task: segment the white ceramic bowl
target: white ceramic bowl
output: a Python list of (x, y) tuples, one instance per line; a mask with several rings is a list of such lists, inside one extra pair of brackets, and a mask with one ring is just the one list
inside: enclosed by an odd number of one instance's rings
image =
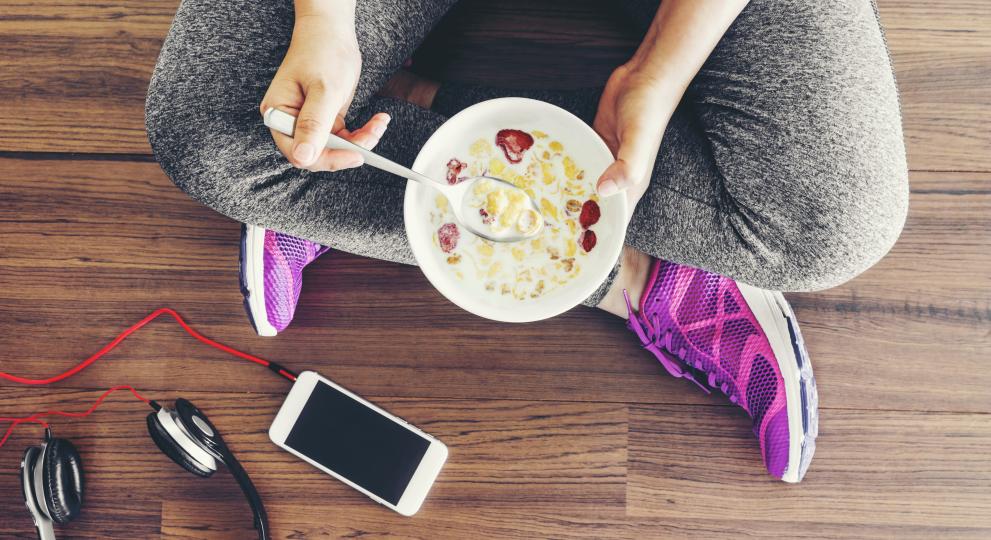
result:
[[(583, 271), (570, 282), (535, 299), (518, 300), (493, 294), (481, 294), (455, 278), (432, 242), (436, 228), (427, 217), (434, 207), (437, 191), (409, 180), (405, 193), (404, 214), (406, 231), (413, 254), (426, 277), (441, 294), (465, 310), (485, 318), (507, 322), (528, 322), (549, 318), (569, 310), (591, 295), (606, 278), (620, 255), (625, 240), (627, 204), (625, 196), (615, 195), (599, 201), (602, 217), (594, 227), (597, 237), (597, 245), (583, 260)], [(507, 128), (528, 131), (541, 130), (562, 143), (566, 151), (594, 182), (614, 159), (602, 139), (583, 121), (561, 108), (541, 101), (522, 98), (500, 98), (473, 105), (452, 117), (435, 132), (420, 151), (412, 168), (432, 178), (444, 180), (451, 157), (467, 154), (468, 146), (481, 135)], [(461, 227), (461, 235), (471, 235)]]

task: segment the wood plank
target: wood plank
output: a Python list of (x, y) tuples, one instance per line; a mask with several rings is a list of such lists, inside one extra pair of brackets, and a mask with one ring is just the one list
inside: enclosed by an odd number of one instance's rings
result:
[[(157, 53), (177, 4), (176, 0), (75, 4), (61, 0), (8, 0), (0, 20), (0, 151), (38, 151), (150, 153), (143, 129), (144, 94)], [(951, 0), (935, 3), (882, 0), (880, 6), (900, 85), (910, 166), (914, 170), (991, 171), (991, 86), (991, 59), (987, 45), (991, 39), (991, 5), (977, 0)], [(458, 6), (429, 39), (416, 58), (415, 69), (440, 79), (515, 87), (563, 88), (601, 84), (614, 66), (626, 59), (637, 42), (633, 32), (621, 17), (593, 1), (543, 0), (536, 2), (513, 0), (497, 3), (470, 0)], [(114, 128), (100, 127), (106, 117), (114, 118)]]
[[(816, 522), (749, 521), (743, 526), (737, 521), (719, 519), (717, 510), (696, 508), (696, 517), (684, 519), (618, 518), (573, 513), (566, 503), (553, 509), (529, 508), (524, 510), (490, 509), (486, 507), (442, 506), (442, 510), (427, 516), (418, 515), (410, 519), (382, 521), (381, 510), (365, 505), (337, 504), (323, 516), (310, 511), (305, 504), (277, 504), (269, 506), (272, 528), (277, 531), (290, 531), (285, 536), (291, 538), (351, 538), (355, 537), (452, 540), (475, 539), (609, 539), (642, 540), (695, 539), (736, 539), (746, 534), (754, 538), (776, 538), (820, 540), (827, 538), (878, 540), (900, 540), (944, 538), (986, 540), (988, 529), (959, 526), (950, 527), (894, 525), (879, 527)], [(236, 503), (206, 503), (177, 500), (163, 503), (163, 537), (172, 540), (199, 539), (251, 539), (253, 529)]]
[[(204, 348), (167, 322), (156, 322), (88, 372), (45, 392), (0, 383), (1, 414), (22, 414), (53, 406), (81, 410), (108, 385), (129, 382), (160, 400), (185, 395), (207, 410), (233, 444), (265, 496), (277, 537), (534, 538), (771, 538), (986, 538), (991, 535), (991, 398), (986, 360), (991, 352), (991, 78), (991, 4), (977, 0), (878, 0), (900, 85), (910, 166), (912, 173), (912, 204), (906, 231), (888, 258), (849, 284), (819, 293), (790, 295), (814, 359), (823, 408), (818, 456), (802, 486), (782, 486), (765, 476), (745, 414), (666, 375), (617, 319), (583, 307), (549, 321), (524, 326), (494, 324), (464, 313), (435, 293), (417, 269), (334, 253), (308, 268), (301, 308), (292, 329), (274, 340), (254, 337), (241, 311), (236, 266), (238, 225), (187, 199), (147, 160), (142, 115), (145, 86), (178, 0), (71, 3), (64, 0), (6, 0), (0, 10), (0, 152), (101, 152), (92, 159), (38, 154), (32, 160), (0, 157), (0, 359), (0, 370), (41, 377), (69, 367), (158, 305), (173, 305), (209, 335), (298, 369), (316, 369), (436, 434), (451, 446), (453, 456), (423, 511), (411, 520), (384, 509), (272, 446), (263, 435), (288, 385), (265, 372)], [(116, 395), (92, 419), (58, 421), (56, 431), (78, 442), (87, 464), (87, 507), (81, 519), (60, 531), (59, 538), (252, 538), (247, 510), (234, 481), (222, 474), (205, 482), (183, 472), (158, 453), (145, 434), (144, 404)], [(464, 1), (416, 54), (414, 69), (444, 80), (564, 89), (601, 82), (636, 44), (626, 23), (593, 0)], [(24, 446), (38, 442), (37, 426), (20, 428), (0, 456), (0, 539), (31, 537), (32, 527), (19, 495), (17, 464)], [(106, 117), (114, 118), (114, 130), (99, 126)]]
[(515, 88), (585, 88), (603, 85), (614, 68), (629, 59), (639, 43), (636, 30), (619, 10), (605, 10), (600, 2), (558, 0), (491, 2), (469, 0), (460, 2), (430, 35), (414, 56), (413, 70), (436, 80), (451, 80), (480, 85)]
[[(357, 534), (408, 537), (462, 538), (473, 529), (479, 538), (629, 538), (775, 536), (793, 537), (920, 538), (928, 534), (976, 537), (989, 534), (991, 499), (991, 457), (984, 451), (991, 437), (991, 416), (972, 414), (824, 409), (818, 454), (811, 471), (802, 486), (786, 487), (765, 477), (746, 418), (727, 407), (691, 406), (617, 406), (597, 404), (472, 400), (379, 400), (385, 407), (435, 433), (452, 447), (451, 459), (423, 511), (410, 521), (378, 506), (271, 445), (263, 433), (282, 398), (267, 394), (182, 392), (212, 416), (251, 473), (269, 507), (277, 537)], [(185, 474), (158, 453), (144, 435), (144, 405), (128, 397), (114, 396), (91, 419), (56, 422), (57, 433), (75, 440), (83, 454), (90, 484), (87, 517), (69, 530), (81, 537), (134, 538), (134, 531), (116, 493), (125, 488), (145, 525), (155, 519), (149, 512), (162, 502), (162, 530), (165, 537), (240, 538), (248, 531), (247, 511), (233, 481), (224, 474), (207, 481)], [(84, 409), (98, 391), (12, 389), (0, 389), (0, 397), (13, 413), (53, 406), (69, 410)], [(0, 452), (0, 482), (15, 488), (17, 452)], [(0, 531), (0, 537), (29, 529), (27, 515), (14, 513)], [(22, 428), (8, 444), (19, 449), (37, 440), (38, 428)], [(0, 507), (20, 509), (17, 488), (0, 490)], [(721, 508), (718, 515), (700, 520), (699, 508)], [(113, 512), (123, 513), (125, 520), (109, 519)]]
[(900, 0), (878, 0), (879, 8), (897, 77), (903, 110), (905, 135), (910, 168), (914, 170), (965, 170), (988, 171), (991, 161), (991, 83), (991, 4), (978, 0), (915, 2)]
[(100, 1), (81, 3), (68, 0), (4, 0), (0, 24), (0, 151), (42, 151), (150, 153), (144, 130), (143, 107), (146, 90), (158, 52), (179, 2), (175, 0), (128, 0), (109, 2)]
[[(392, 538), (441, 540), (486, 539), (518, 539), (527, 540), (538, 538), (601, 540), (643, 538), (642, 533), (635, 534), (630, 522), (622, 516), (610, 515), (575, 508), (564, 501), (554, 508), (531, 507), (505, 508), (453, 503), (436, 505), (434, 513), (404, 519), (388, 510), (369, 504), (336, 504), (322, 513), (301, 501), (295, 504), (278, 503), (268, 508), (272, 528), (280, 538)], [(251, 538), (253, 529), (242, 513), (234, 513), (232, 504), (200, 503), (179, 500), (165, 502), (163, 510), (162, 538), (172, 540), (195, 539), (236, 539)]]
[[(134, 538), (149, 539), (161, 537), (162, 503), (157, 499), (140, 499), (130, 498), (129, 504), (122, 504), (121, 491), (130, 488), (115, 483), (112, 478), (99, 478), (94, 481), (101, 491), (115, 491), (114, 496), (108, 497), (102, 495), (86, 499), (85, 509), (78, 518), (64, 526), (56, 526), (56, 538), (87, 539), (100, 540), (106, 538)], [(0, 539), (34, 539), (38, 537), (21, 497), (17, 463), (12, 463), (13, 470), (4, 470), (0, 477), (5, 494), (0, 497), (0, 508), (3, 518), (0, 522)], [(26, 445), (22, 449), (19, 445), (16, 449), (2, 449), (4, 454), (16, 454), (18, 461)]]
[[(415, 523), (375, 504), (357, 492), (276, 447), (267, 438), (267, 429), (284, 396), (278, 393), (186, 392), (146, 392), (146, 396), (166, 403), (180, 394), (198, 405), (218, 427), (249, 473), (266, 503), (288, 510), (285, 516), (272, 511), (274, 527), (292, 526), (297, 515), (303, 523), (325, 523), (329, 507), (335, 515), (349, 516), (336, 523), (342, 527), (361, 527), (371, 523), (386, 530), (407, 530), (434, 522), (437, 527), (467, 527), (472, 523), (495, 531), (499, 527), (520, 531), (529, 523), (565, 530), (570, 515), (575, 527), (601, 519), (606, 527), (620, 527), (625, 512), (627, 415), (626, 405), (584, 403), (481, 400), (441, 400), (380, 399), (378, 404), (442, 439), (452, 450), (447, 464)], [(207, 481), (184, 472), (159, 453), (147, 435), (143, 416), (150, 411), (144, 404), (123, 393), (114, 395), (88, 420), (53, 420), (55, 432), (76, 442), (84, 460), (89, 483), (87, 509), (104, 518), (121, 502), (116, 496), (124, 489), (134, 501), (176, 501), (163, 519), (167, 527), (209, 527), (226, 522), (219, 515), (233, 515), (236, 527), (251, 523), (235, 482), (223, 473)], [(40, 439), (39, 427), (20, 427), (0, 456), (0, 508), (15, 509), (8, 530), (29, 531), (29, 519), (21, 504), (16, 472), (22, 449)], [(0, 388), (5, 414), (22, 414), (45, 409), (84, 410), (101, 392), (92, 390), (51, 389), (42, 394), (35, 389)], [(126, 523), (103, 519), (99, 534), (106, 538), (134, 538)], [(204, 509), (189, 513), (189, 520), (179, 517), (174, 509), (195, 506), (217, 500), (224, 509), (216, 515)], [(536, 513), (529, 521), (516, 521), (524, 511)], [(88, 534), (88, 525), (79, 525), (80, 534)]]
[(787, 295), (798, 315), (815, 367), (822, 402), (833, 407), (976, 411), (987, 412), (991, 397), (974, 376), (991, 352), (991, 175), (947, 175), (943, 173), (913, 173), (911, 178), (912, 192), (907, 227), (893, 250), (872, 269), (841, 287), (815, 293)]
[[(237, 225), (193, 202), (173, 187), (154, 164), (0, 159), (0, 199), (11, 204), (0, 219), (0, 306), (0, 349), (19, 353), (0, 359), (2, 369), (26, 376), (46, 376), (67, 368), (96, 350), (125, 327), (161, 305), (176, 307), (205, 334), (299, 369), (314, 368), (369, 396), (386, 396), (714, 404), (724, 403), (666, 375), (616, 318), (582, 307), (557, 318), (530, 325), (495, 324), (463, 312), (438, 295), (417, 269), (334, 253), (309, 268), (296, 322), (284, 335), (270, 340), (254, 336), (243, 314), (237, 280)], [(820, 293), (791, 295), (815, 364), (823, 403), (831, 407), (991, 412), (991, 374), (983, 367), (991, 347), (991, 175), (913, 175), (912, 208), (906, 231), (892, 253), (877, 266), (847, 285)], [(256, 381), (259, 368), (247, 367), (188, 338), (172, 323), (155, 323), (103, 362), (68, 382), (73, 386), (100, 387), (110, 374), (127, 372), (130, 380), (146, 388), (172, 389), (176, 374), (217, 373), (217, 377), (189, 377), (188, 389), (221, 391), (258, 385), (259, 390), (278, 391), (284, 384), (275, 378)]]
[[(767, 477), (760, 463), (757, 442), (743, 418), (734, 418), (718, 407), (633, 406), (630, 413), (628, 513), (633, 517), (646, 517), (691, 527), (699, 523), (699, 509), (718, 509), (712, 520), (719, 527), (735, 529), (737, 535), (763, 537), (767, 532), (792, 530), (820, 538), (856, 525), (877, 536), (897, 537), (909, 527), (951, 527), (936, 536), (954, 535), (954, 527), (969, 528), (960, 534), (991, 533), (991, 455), (985, 450), (991, 442), (991, 415), (971, 414), (821, 409), (820, 432), (815, 459), (801, 486), (784, 487)], [(710, 530), (703, 522), (701, 531)]]

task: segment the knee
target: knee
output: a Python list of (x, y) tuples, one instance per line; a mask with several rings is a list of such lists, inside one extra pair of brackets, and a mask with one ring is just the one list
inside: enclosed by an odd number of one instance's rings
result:
[[(264, 188), (277, 182), (289, 166), (280, 162), (269, 131), (264, 126), (258, 110), (265, 88), (260, 82), (270, 79), (278, 64), (291, 31), (291, 3), (281, 2), (252, 4), (251, 8), (224, 15), (226, 34), (216, 33), (217, 6), (204, 0), (185, 0), (179, 7), (171, 29), (163, 45), (148, 88), (145, 106), (145, 127), (153, 155), (174, 184), (194, 199), (234, 219), (250, 222), (260, 201), (270, 196)], [(240, 39), (230, 39), (229, 35), (239, 35)]]
[(165, 173), (176, 186), (196, 200), (213, 207), (216, 199), (210, 195), (218, 189), (222, 176), (215, 171), (214, 160), (208, 159), (203, 142), (211, 138), (209, 120), (198, 119), (184, 104), (185, 98), (179, 92), (183, 89), (169, 78), (155, 76), (152, 81), (148, 91), (145, 114), (145, 126), (153, 155)]
[(888, 253), (900, 235), (907, 215), (909, 194), (907, 172), (903, 165), (893, 164), (883, 166), (860, 164), (856, 174), (845, 174), (829, 183), (831, 191), (814, 193), (815, 204), (805, 205), (802, 214), (795, 214), (790, 223), (782, 227), (779, 241), (773, 259), (778, 260), (776, 280), (769, 288), (790, 291), (814, 291), (838, 286), (852, 279), (872, 266)]
[(148, 91), (145, 110), (145, 126), (152, 152), (163, 170), (174, 184), (193, 199), (235, 220), (252, 223), (256, 222), (254, 201), (263, 196), (260, 187), (273, 182), (284, 169), (276, 166), (274, 146), (258, 115), (257, 107), (248, 101), (216, 107), (217, 98), (207, 87), (194, 84), (188, 79), (160, 69), (153, 76)]

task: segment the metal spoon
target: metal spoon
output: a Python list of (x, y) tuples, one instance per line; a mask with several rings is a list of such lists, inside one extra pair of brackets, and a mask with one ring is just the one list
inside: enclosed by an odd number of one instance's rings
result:
[[(513, 184), (497, 178), (485, 176), (470, 177), (454, 185), (438, 181), (416, 172), (331, 133), (326, 148), (355, 151), (364, 156), (365, 164), (376, 168), (426, 185), (442, 193), (448, 200), (457, 221), (477, 236), (495, 242), (516, 242), (533, 237), (540, 233), (543, 227), (543, 220), (539, 207), (524, 191)], [(467, 195), (474, 184), (484, 178), (498, 184), (498, 189), (507, 189), (521, 193), (523, 197), (523, 206), (536, 212), (535, 225), (524, 233), (514, 226), (510, 226), (500, 231), (495, 230), (486, 222), (478, 207), (470, 205)], [(289, 136), (293, 136), (296, 118), (290, 114), (270, 107), (265, 113), (264, 122), (267, 127)]]

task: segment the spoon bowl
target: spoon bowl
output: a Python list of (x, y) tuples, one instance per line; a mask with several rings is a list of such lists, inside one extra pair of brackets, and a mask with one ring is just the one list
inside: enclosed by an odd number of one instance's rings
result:
[[(478, 176), (467, 178), (450, 187), (445, 194), (452, 206), (452, 212), (457, 220), (475, 235), (494, 242), (517, 242), (535, 237), (542, 229), (544, 222), (537, 204), (524, 191), (508, 181), (489, 176)], [(486, 199), (482, 196), (503, 191), (520, 194), (517, 207), (506, 211), (515, 211), (516, 217), (509, 215), (509, 223), (503, 227), (499, 222), (500, 215), (494, 215), (486, 210)], [(482, 195), (475, 195), (481, 185)]]
[[(428, 186), (439, 192), (446, 197), (458, 222), (472, 233), (487, 240), (506, 243), (517, 242), (535, 237), (542, 231), (544, 222), (538, 206), (525, 191), (513, 184), (502, 179), (486, 176), (469, 177), (452, 185), (430, 178), (331, 133), (325, 147), (332, 149), (353, 151), (362, 155), (367, 165)], [(503, 223), (502, 216), (493, 215), (477, 204), (482, 196), (494, 192), (506, 193), (506, 198), (516, 202), (506, 211), (518, 212), (518, 219), (509, 214), (509, 223)], [(267, 127), (291, 137), (294, 133), (296, 117), (279, 109), (269, 108), (264, 115), (264, 122)], [(487, 181), (496, 185), (485, 189), (483, 193), (476, 194), (478, 181)], [(526, 224), (523, 219), (530, 219)]]

